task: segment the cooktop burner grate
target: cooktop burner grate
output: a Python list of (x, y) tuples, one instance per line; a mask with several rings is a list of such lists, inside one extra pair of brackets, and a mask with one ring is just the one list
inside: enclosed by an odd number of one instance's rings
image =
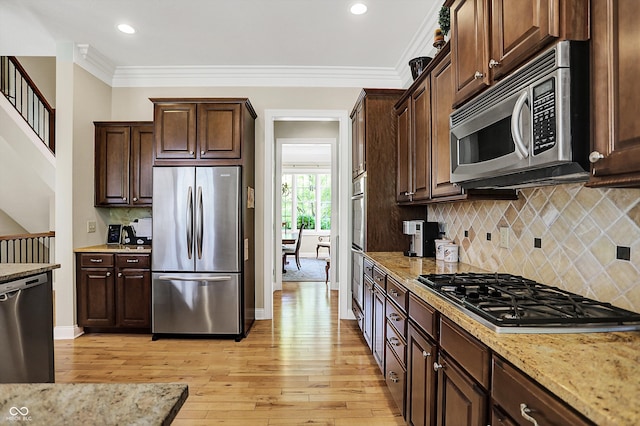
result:
[(418, 280), (436, 293), (443, 296), (465, 310), (497, 327), (526, 327), (558, 329), (565, 327), (574, 329), (580, 327), (584, 331), (606, 331), (640, 329), (640, 314), (616, 307), (608, 303), (601, 302), (515, 275), (498, 273), (491, 274), (463, 273), (461, 274), (441, 274), (421, 275)]

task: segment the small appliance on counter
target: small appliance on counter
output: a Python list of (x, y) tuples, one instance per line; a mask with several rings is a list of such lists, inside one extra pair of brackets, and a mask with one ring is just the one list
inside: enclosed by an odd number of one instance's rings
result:
[(151, 245), (152, 238), (151, 235), (151, 218), (145, 218), (141, 219), (137, 219), (129, 225), (122, 227), (122, 244), (127, 245)]
[(412, 220), (410, 221), (403, 221), (403, 233), (411, 236), (410, 249), (404, 253), (406, 256), (413, 257), (435, 257), (435, 240), (440, 236), (439, 226), (437, 222), (426, 222), (423, 220)]

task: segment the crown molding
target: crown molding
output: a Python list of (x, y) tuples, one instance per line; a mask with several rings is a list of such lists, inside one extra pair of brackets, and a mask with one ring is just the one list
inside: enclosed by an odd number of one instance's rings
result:
[(113, 77), (117, 67), (105, 56), (97, 50), (88, 44), (75, 44), (74, 53), (74, 62), (79, 65), (87, 71), (98, 78), (105, 83), (111, 86)]
[(401, 88), (403, 83), (395, 68), (375, 67), (312, 67), (290, 66), (172, 66), (170, 67), (117, 67), (110, 83), (112, 87), (193, 87), (216, 86), (255, 87), (378, 87)]

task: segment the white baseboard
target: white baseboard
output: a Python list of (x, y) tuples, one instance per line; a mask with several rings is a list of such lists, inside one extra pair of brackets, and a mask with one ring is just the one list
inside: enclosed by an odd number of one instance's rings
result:
[(54, 327), (54, 340), (72, 340), (85, 333), (84, 332), (83, 328), (76, 325), (74, 326), (58, 326)]
[(266, 319), (264, 315), (264, 308), (256, 308), (255, 310), (255, 314), (256, 320), (262, 320)]

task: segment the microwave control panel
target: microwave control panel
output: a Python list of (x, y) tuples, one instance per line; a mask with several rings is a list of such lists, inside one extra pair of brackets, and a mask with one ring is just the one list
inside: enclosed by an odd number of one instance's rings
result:
[(533, 103), (532, 107), (533, 129), (533, 155), (537, 155), (554, 147), (557, 141), (556, 134), (556, 102), (555, 81), (553, 77), (540, 84), (533, 87)]

